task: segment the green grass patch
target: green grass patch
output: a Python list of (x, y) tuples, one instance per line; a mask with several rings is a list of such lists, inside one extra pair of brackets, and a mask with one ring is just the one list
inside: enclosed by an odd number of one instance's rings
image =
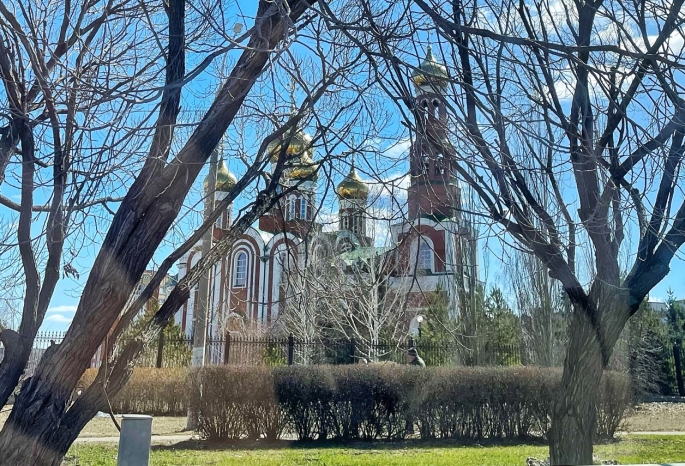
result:
[[(224, 465), (228, 466), (263, 465), (267, 466), (288, 465), (315, 465), (366, 466), (370, 465), (405, 466), (475, 465), (482, 466), (524, 466), (526, 457), (531, 456), (542, 458), (547, 456), (547, 447), (541, 444), (507, 445), (467, 445), (444, 442), (403, 441), (399, 442), (383, 442), (355, 443), (350, 445), (286, 442), (270, 445), (237, 443), (230, 445), (211, 445), (201, 442), (189, 442), (166, 447), (153, 447), (150, 465)], [(595, 453), (602, 459), (617, 459), (621, 464), (640, 463), (664, 463), (685, 461), (685, 436), (632, 436), (610, 444), (596, 446)], [(70, 451), (65, 461), (64, 466), (116, 466), (116, 447), (109, 445), (76, 445)]]

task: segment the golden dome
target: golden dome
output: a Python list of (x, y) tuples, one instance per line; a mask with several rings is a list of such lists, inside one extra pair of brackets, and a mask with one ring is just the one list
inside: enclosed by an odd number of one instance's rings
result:
[(305, 181), (303, 180), (318, 181), (318, 164), (314, 162), (308, 153), (310, 151), (302, 152), (300, 157), (289, 162), (283, 176), (286, 180)]
[(432, 52), (432, 48), (429, 44), (427, 48), (427, 55), (423, 62), (419, 65), (419, 69), (413, 72), (411, 77), (413, 81), (418, 87), (426, 84), (435, 84), (444, 86), (449, 77), (446, 66), (437, 62)]
[(353, 199), (366, 200), (369, 193), (369, 188), (362, 180), (357, 173), (353, 163), (350, 170), (350, 171), (341, 183), (337, 187), (336, 191), (340, 199)]
[[(311, 158), (313, 152), (311, 143), (312, 141), (311, 137), (305, 134), (302, 130), (298, 129), (292, 136), (286, 152), (288, 158), (305, 153)], [(274, 163), (278, 160), (283, 142), (288, 140), (289, 134), (287, 133), (279, 139), (274, 140), (268, 145), (266, 150), (271, 162)]]
[(317, 181), (318, 177), (317, 167), (319, 166), (313, 160), (312, 138), (300, 129), (297, 129), (291, 138), (289, 133), (287, 133), (280, 138), (269, 143), (266, 150), (272, 163), (277, 163), (283, 143), (290, 137), (290, 141), (286, 151), (286, 163), (283, 178), (287, 180), (301, 181), (306, 180)]
[[(237, 181), (236, 177), (231, 173), (222, 158), (219, 162), (217, 168), (216, 177), (216, 181), (215, 190), (218, 191), (228, 192), (236, 185)], [(205, 179), (204, 184), (204, 188), (207, 192), (209, 185), (209, 174)]]

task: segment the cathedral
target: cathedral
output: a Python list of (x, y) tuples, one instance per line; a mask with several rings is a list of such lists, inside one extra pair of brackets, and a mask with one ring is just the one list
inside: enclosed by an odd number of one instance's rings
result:
[[(452, 318), (458, 313), (460, 292), (466, 290), (477, 279), (476, 242), (472, 228), (461, 213), (460, 191), (455, 169), (456, 153), (447, 136), (448, 114), (443, 98), (448, 78), (446, 67), (435, 60), (429, 46), (426, 58), (412, 75), (416, 91), (417, 134), (409, 150), (410, 182), (407, 193), (406, 215), (390, 227), (390, 245), (377, 246), (367, 230), (370, 219), (368, 213), (369, 187), (356, 172), (354, 157), (346, 177), (337, 186), (338, 214), (337, 231), (325, 231), (317, 221), (318, 169), (310, 138), (300, 129), (283, 139), (289, 141), (286, 153), (297, 160), (284, 171), (281, 181), (282, 188), (296, 187), (237, 240), (229, 254), (213, 266), (209, 282), (208, 337), (219, 338), (248, 324), (277, 325), (280, 316), (288, 311), (287, 281), (293, 270), (302, 268), (302, 263), (320, 250), (339, 261), (343, 275), (348, 264), (383, 255), (383, 273), (387, 274), (389, 287), (394, 293), (406, 295), (405, 304), (396, 311), (405, 314), (407, 326), (426, 304), (426, 294), (439, 289), (447, 294)], [(237, 182), (222, 159), (217, 166), (215, 193), (204, 192), (209, 202), (222, 200)], [(188, 336), (192, 336), (194, 308), (199, 301), (197, 288), (174, 318)], [(199, 261), (202, 247), (200, 243), (180, 260), (178, 276), (179, 280)], [(231, 226), (233, 210), (229, 207), (215, 223), (214, 237), (220, 237), (221, 231)], [(281, 141), (276, 140), (267, 148), (273, 166), (282, 150)]]

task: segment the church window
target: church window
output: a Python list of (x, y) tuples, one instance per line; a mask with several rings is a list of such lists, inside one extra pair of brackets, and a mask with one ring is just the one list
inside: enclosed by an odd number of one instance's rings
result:
[(421, 241), (419, 246), (418, 259), (417, 269), (422, 270), (427, 270), (432, 271), (433, 265), (433, 252), (430, 245), (425, 241)]
[(440, 156), (436, 158), (435, 165), (435, 174), (438, 175), (442, 175), (445, 173), (444, 168), (444, 158)]
[(300, 201), (300, 218), (303, 219), (308, 219), (307, 216), (307, 206), (308, 204), (306, 198), (302, 197)]
[(234, 287), (246, 287), (247, 271), (247, 254), (244, 252), (240, 252), (237, 256), (235, 261), (234, 278)]
[(295, 198), (291, 198), (290, 200), (289, 213), (289, 219), (293, 219), (295, 218), (296, 206), (296, 200)]
[(430, 162), (429, 159), (428, 155), (423, 155), (422, 158), (422, 172), (423, 174), (427, 174), (429, 171)]

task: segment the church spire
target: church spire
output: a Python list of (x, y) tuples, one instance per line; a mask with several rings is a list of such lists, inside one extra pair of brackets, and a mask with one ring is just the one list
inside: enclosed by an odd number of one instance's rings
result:
[(410, 154), (411, 183), (408, 192), (408, 204), (410, 220), (420, 217), (429, 217), (439, 219), (455, 216), (460, 200), (454, 172), (456, 155), (447, 135), (448, 119), (445, 102), (445, 93), (449, 78), (446, 66), (438, 62), (432, 51), (432, 47), (428, 46), (426, 56), (412, 76), (416, 89), (415, 105), (417, 110), (415, 114), (420, 120), (417, 124), (417, 133)]

